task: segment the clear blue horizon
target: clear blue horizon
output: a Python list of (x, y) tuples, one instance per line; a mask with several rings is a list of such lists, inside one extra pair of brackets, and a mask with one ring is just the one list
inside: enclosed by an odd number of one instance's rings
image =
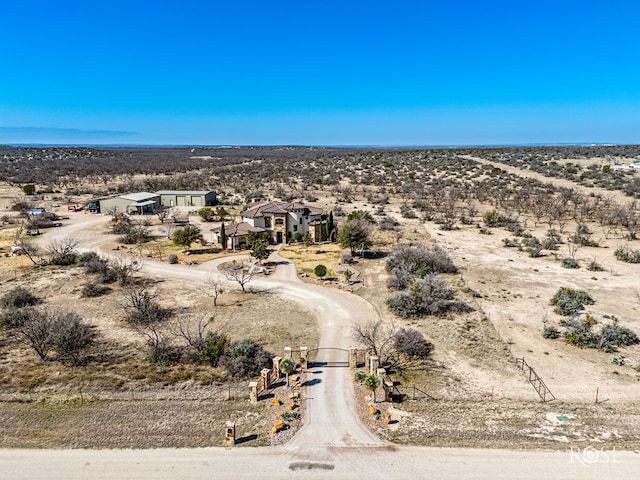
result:
[(640, 41), (635, 29), (640, 5), (633, 1), (588, 2), (436, 1), (364, 2), (265, 2), (173, 1), (50, 2), (25, 0), (0, 7), (4, 21), (0, 34), (0, 144), (251, 145), (436, 146), (546, 144), (640, 144)]

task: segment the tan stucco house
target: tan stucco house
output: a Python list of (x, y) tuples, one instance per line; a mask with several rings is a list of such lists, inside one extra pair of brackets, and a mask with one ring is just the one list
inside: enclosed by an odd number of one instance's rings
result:
[(295, 202), (290, 203), (273, 201), (250, 205), (242, 214), (243, 221), (254, 227), (262, 228), (271, 233), (272, 239), (272, 243), (279, 244), (288, 242), (294, 234), (299, 233), (303, 235), (308, 232), (312, 233), (312, 238), (315, 238), (314, 223), (322, 219), (322, 209)]
[[(250, 205), (242, 214), (243, 222), (225, 225), (225, 233), (227, 237), (227, 248), (241, 248), (246, 245), (249, 232), (259, 233), (268, 232), (272, 244), (278, 244), (287, 243), (297, 233), (303, 235), (308, 232), (314, 241), (322, 240), (322, 209), (294, 202), (290, 203), (271, 201)], [(212, 229), (214, 243), (219, 243), (220, 227)]]

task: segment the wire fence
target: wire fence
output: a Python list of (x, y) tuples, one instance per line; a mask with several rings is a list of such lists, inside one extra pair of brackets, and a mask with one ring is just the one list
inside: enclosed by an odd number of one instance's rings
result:
[(82, 388), (50, 389), (42, 388), (19, 392), (0, 392), (0, 402), (17, 402), (21, 403), (55, 401), (59, 402), (78, 401), (210, 401), (249, 400), (248, 385), (244, 384), (229, 384), (198, 388), (145, 389), (109, 390), (90, 388)]

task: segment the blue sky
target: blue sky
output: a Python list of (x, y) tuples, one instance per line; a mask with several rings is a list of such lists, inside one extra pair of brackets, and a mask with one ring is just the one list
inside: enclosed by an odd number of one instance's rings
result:
[(193, 1), (20, 1), (2, 2), (0, 9), (0, 143), (319, 145), (465, 145), (543, 143), (640, 143), (640, 2), (632, 1), (404, 1)]

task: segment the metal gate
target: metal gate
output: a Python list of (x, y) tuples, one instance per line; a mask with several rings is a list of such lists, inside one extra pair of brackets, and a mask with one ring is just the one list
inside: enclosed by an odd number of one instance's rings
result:
[(314, 349), (309, 351), (309, 357), (308, 364), (309, 368), (322, 366), (329, 367), (349, 367), (349, 350), (340, 348), (328, 347)]

